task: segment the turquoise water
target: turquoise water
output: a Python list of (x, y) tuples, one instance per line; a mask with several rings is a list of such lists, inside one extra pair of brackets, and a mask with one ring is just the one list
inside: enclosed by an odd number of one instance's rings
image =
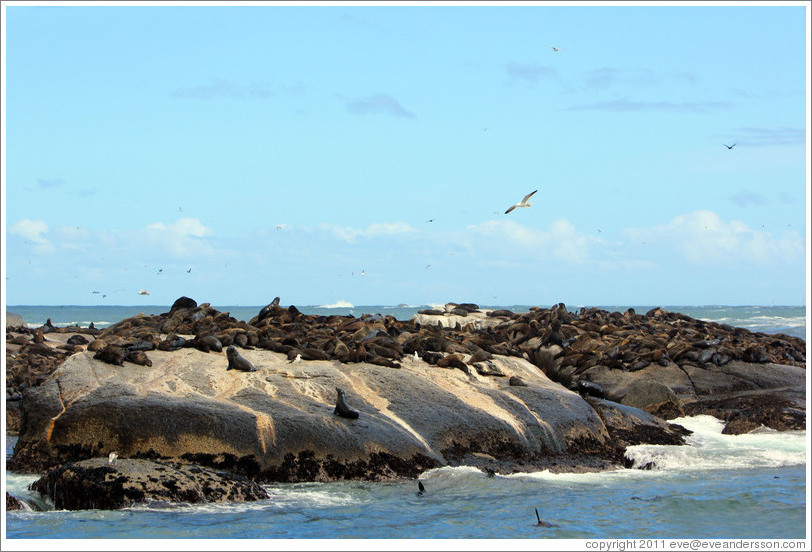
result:
[[(428, 492), (419, 497), (414, 479), (383, 484), (359, 482), (266, 485), (272, 498), (248, 504), (130, 508), (122, 511), (53, 511), (43, 502), (46, 511), (7, 512), (6, 520), (7, 539), (396, 539), (439, 539), (738, 538), (801, 539), (806, 537), (807, 432), (768, 432), (734, 436), (721, 435), (722, 423), (705, 415), (677, 421), (695, 432), (685, 447), (647, 446), (630, 447), (626, 454), (638, 466), (654, 460), (655, 470), (628, 469), (592, 474), (551, 474), (547, 472), (489, 477), (475, 469), (463, 467), (432, 470), (420, 476)], [(699, 318), (723, 322), (757, 331), (790, 333), (806, 337), (805, 307), (663, 307)], [(142, 311), (150, 315), (168, 311), (168, 307), (9, 307), (9, 311), (21, 314), (31, 326), (38, 326), (50, 317), (55, 324), (95, 323), (99, 328)], [(298, 307), (304, 312), (319, 314), (391, 314), (405, 320), (421, 307)], [(27, 487), (37, 477), (6, 473), (6, 485), (13, 495), (37, 499)], [(214, 307), (246, 321), (259, 312), (259, 307)], [(544, 520), (559, 527), (536, 527), (535, 507)], [(7, 455), (11, 454), (15, 439), (7, 437)], [(528, 307), (507, 306), (518, 313)], [(640, 313), (651, 307), (634, 307)], [(604, 307), (622, 311), (627, 307)]]

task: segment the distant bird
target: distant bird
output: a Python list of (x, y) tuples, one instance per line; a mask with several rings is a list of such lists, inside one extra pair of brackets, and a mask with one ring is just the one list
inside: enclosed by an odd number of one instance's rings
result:
[(428, 223), (434, 222), (434, 219), (430, 219), (425, 222)]
[(182, 214), (183, 210), (182, 212), (182, 207), (179, 206), (179, 212), (181, 212)]
[(190, 273), (192, 270), (192, 268), (189, 268), (187, 271), (187, 273)]
[(157, 273), (157, 275), (161, 275), (163, 271), (163, 269), (159, 269)]
[(118, 456), (116, 452), (114, 451), (109, 453), (108, 459), (108, 463), (112, 465), (114, 465), (116, 462)]
[(92, 294), (98, 294), (101, 292), (97, 291), (92, 291)]
[(554, 52), (558, 52), (559, 50), (559, 48), (555, 47), (551, 47)]
[(519, 207), (524, 208), (529, 207), (533, 204), (529, 202), (528, 203), (528, 199), (535, 194), (538, 190), (535, 190), (524, 197), (522, 201), (512, 206), (505, 211), (505, 215), (509, 213), (516, 208)]
[(302, 359), (301, 354), (297, 354), (295, 358), (294, 359), (289, 362), (291, 363), (298, 363), (302, 361)]
[(137, 293), (140, 295), (150, 295), (150, 293), (144, 289), (142, 289)]
[(361, 274), (363, 276), (365, 276), (365, 270), (362, 269)]
[(736, 143), (732, 144), (733, 145), (728, 145), (723, 143), (723, 144), (728, 150), (733, 149), (734, 146), (736, 146)]
[(280, 225), (276, 225), (276, 230), (278, 231), (282, 229), (282, 226)]
[(422, 482), (418, 481), (418, 487), (419, 489), (417, 493), (417, 496), (421, 496), (424, 494), (425, 490), (425, 488)]

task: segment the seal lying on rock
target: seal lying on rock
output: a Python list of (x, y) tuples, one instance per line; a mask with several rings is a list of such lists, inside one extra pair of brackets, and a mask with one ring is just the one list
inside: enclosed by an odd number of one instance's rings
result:
[(251, 363), (251, 362), (241, 356), (233, 345), (229, 345), (226, 350), (226, 353), (228, 361), (227, 371), (233, 369), (248, 372), (253, 372), (257, 370)]
[(598, 384), (585, 380), (579, 380), (571, 386), (571, 390), (578, 392), (582, 396), (591, 396), (602, 399), (606, 399), (606, 394), (603, 388)]
[(336, 388), (337, 394), (337, 401), (334, 414), (345, 418), (356, 419), (359, 417), (359, 412), (350, 407), (347, 402), (345, 393), (341, 388)]

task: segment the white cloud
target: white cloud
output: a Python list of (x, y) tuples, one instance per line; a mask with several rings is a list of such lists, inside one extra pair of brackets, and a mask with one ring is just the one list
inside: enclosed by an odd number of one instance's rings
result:
[(190, 218), (183, 218), (169, 225), (160, 222), (149, 224), (146, 228), (147, 239), (160, 246), (165, 248), (175, 257), (186, 258), (201, 254), (210, 254), (212, 250), (211, 246), (204, 240), (198, 239), (212, 234), (211, 230), (202, 224), (198, 219)]
[(699, 210), (691, 213), (677, 216), (666, 224), (649, 228), (630, 228), (623, 231), (623, 235), (631, 242), (645, 242), (663, 249), (673, 249), (680, 253), (687, 261), (699, 264), (713, 264), (735, 262), (765, 264), (769, 263), (796, 260), (804, 255), (804, 242), (796, 233), (792, 232), (777, 240), (770, 232), (754, 230), (741, 221), (733, 220), (725, 223), (715, 212)]
[(369, 225), (364, 229), (359, 229), (348, 227), (344, 227), (337, 225), (331, 225), (323, 224), (318, 228), (328, 231), (338, 238), (351, 243), (360, 237), (365, 238), (370, 238), (403, 234), (418, 231), (413, 226), (403, 222), (396, 222), (394, 223), (374, 223)]
[(16, 234), (35, 244), (34, 251), (38, 253), (50, 253), (54, 251), (54, 247), (48, 239), (43, 236), (48, 230), (47, 224), (43, 221), (39, 220), (21, 219), (11, 226), (8, 230), (11, 234)]
[(511, 256), (522, 255), (528, 258), (541, 259), (550, 257), (570, 263), (580, 264), (589, 261), (591, 246), (600, 243), (598, 239), (578, 231), (572, 223), (564, 218), (552, 222), (546, 230), (532, 229), (510, 220), (492, 220), (476, 225), (469, 225), (466, 229), (465, 237), (459, 237), (460, 241), (468, 246), (469, 250), (478, 249), (483, 240), (490, 241), (491, 249), (495, 252)]

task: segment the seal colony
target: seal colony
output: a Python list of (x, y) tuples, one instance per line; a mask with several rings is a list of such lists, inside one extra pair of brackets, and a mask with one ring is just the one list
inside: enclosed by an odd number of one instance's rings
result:
[[(104, 362), (124, 367), (128, 363), (150, 366), (149, 351), (177, 351), (191, 346), (206, 353), (226, 351), (229, 369), (252, 372), (256, 368), (236, 350), (262, 349), (285, 354), (290, 362), (329, 360), (345, 363), (367, 363), (398, 369), (409, 359), (419, 359), (433, 366), (493, 377), (505, 376), (491, 360), (494, 355), (525, 358), (540, 368), (551, 379), (584, 395), (622, 401), (622, 394), (613, 391), (611, 381), (637, 379), (644, 375), (677, 370), (689, 382), (695, 395), (703, 394), (695, 379), (698, 368), (724, 372), (733, 361), (805, 368), (805, 341), (795, 336), (764, 334), (713, 322), (702, 321), (657, 307), (642, 315), (630, 309), (622, 313), (586, 307), (573, 314), (562, 302), (549, 308), (533, 307), (526, 313), (484, 310), (471, 303), (447, 303), (443, 309), (425, 309), (406, 322), (378, 314), (321, 316), (304, 314), (294, 306), (282, 307), (278, 296), (247, 323), (183, 296), (164, 314), (132, 316), (101, 331), (94, 328), (54, 327), (48, 323), (39, 329), (8, 328), (8, 343), (20, 345), (8, 353), (8, 396), (18, 400), (24, 389), (39, 385), (70, 355), (88, 349)], [(778, 424), (775, 417), (764, 416), (764, 425), (781, 429), (805, 428), (805, 416), (801, 413)], [(67, 343), (52, 347), (42, 344), (44, 337), (56, 334), (73, 334)], [(523, 386), (522, 377), (512, 376), (510, 385)], [(721, 410), (711, 408), (706, 412), (719, 415)], [(686, 413), (683, 408), (674, 410), (678, 416)]]
[[(585, 309), (573, 314), (562, 304), (520, 312), (483, 310), (473, 303), (449, 303), (441, 308), (421, 311), (408, 321), (369, 313), (360, 317), (308, 315), (275, 299), (247, 322), (183, 296), (165, 314), (133, 316), (102, 331), (73, 328), (9, 328), (9, 388), (17, 384), (20, 438), (9, 466), (22, 472), (42, 471), (72, 462), (101, 458), (106, 466), (126, 466), (122, 460), (141, 458), (193, 463), (263, 481), (387, 480), (396, 477), (416, 477), (425, 470), (444, 465), (471, 465), (489, 474), (539, 470), (602, 469), (624, 465), (624, 447), (637, 443), (681, 444), (686, 430), (663, 421), (686, 414), (708, 413), (724, 419), (732, 432), (747, 432), (762, 425), (780, 430), (805, 428), (805, 341), (790, 336), (759, 334), (654, 308), (645, 314)], [(59, 359), (38, 372), (24, 361), (45, 350), (58, 351)]]

